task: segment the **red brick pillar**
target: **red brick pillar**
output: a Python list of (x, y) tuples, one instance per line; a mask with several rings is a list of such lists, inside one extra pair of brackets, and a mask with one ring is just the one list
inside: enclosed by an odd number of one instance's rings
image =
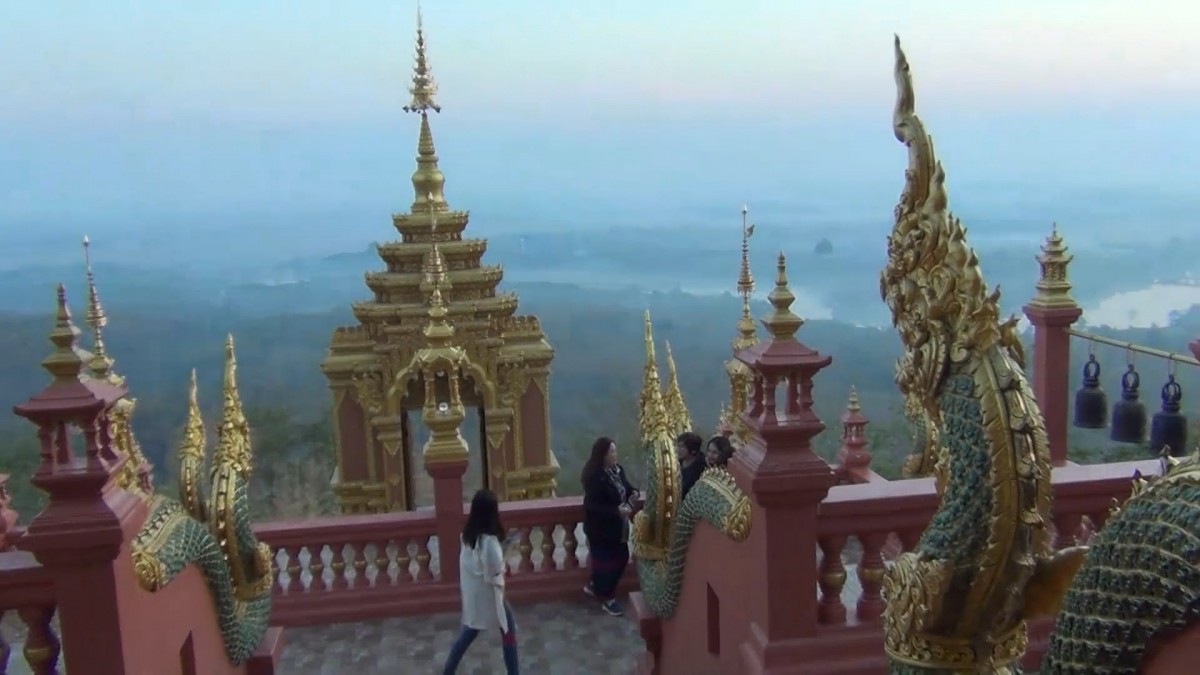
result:
[(458, 565), (462, 527), (465, 521), (463, 491), (463, 478), (468, 465), (468, 459), (440, 459), (432, 461), (427, 457), (424, 467), (433, 480), (434, 506), (437, 520), (436, 531), (438, 538), (438, 547), (440, 577), (443, 582), (458, 584), (459, 576), (459, 569)]
[(742, 418), (749, 430), (748, 442), (731, 460), (731, 470), (753, 502), (753, 520), (746, 559), (752, 561), (747, 574), (752, 638), (742, 649), (748, 673), (795, 672), (797, 655), (792, 652), (799, 639), (817, 636), (817, 601), (816, 529), (818, 505), (837, 481), (835, 470), (812, 451), (811, 441), (825, 426), (812, 410), (812, 377), (833, 360), (796, 341), (795, 334), (804, 321), (789, 310), (794, 298), (787, 285), (785, 259), (779, 254), (777, 283), (769, 298), (775, 309), (761, 321), (768, 331), (767, 338), (735, 355), (754, 373), (751, 401)]
[[(127, 674), (125, 641), (130, 645), (146, 636), (122, 635), (122, 586), (134, 583), (131, 561), (120, 557), (124, 545), (134, 537), (145, 518), (146, 506), (137, 496), (115, 487), (112, 481), (122, 460), (112, 449), (108, 413), (112, 405), (126, 394), (124, 388), (89, 377), (74, 344), (79, 331), (72, 325), (63, 287), (59, 285), (57, 319), (50, 338), (56, 349), (41, 365), (55, 378), (48, 386), (13, 411), (37, 425), (41, 458), (31, 482), (48, 494), (48, 506), (32, 520), (19, 545), (37, 558), (53, 581), (65, 659), (93, 675), (122, 675)], [(72, 430), (81, 431), (83, 455), (77, 455)]]
[(1033, 327), (1034, 341), (1032, 353), (1033, 391), (1044, 418), (1052, 464), (1060, 467), (1068, 461), (1068, 428), (1071, 423), (1070, 358), (1070, 328), (1082, 316), (1082, 310), (1070, 294), (1071, 285), (1067, 276), (1067, 268), (1074, 256), (1069, 256), (1055, 225), (1037, 258), (1041, 271), (1035, 297), (1022, 309)]

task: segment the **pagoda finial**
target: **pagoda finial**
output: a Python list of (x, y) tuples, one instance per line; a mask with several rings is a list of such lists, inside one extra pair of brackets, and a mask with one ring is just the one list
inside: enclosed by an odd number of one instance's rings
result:
[(410, 103), (403, 108), (407, 112), (418, 112), (423, 114), (430, 110), (440, 113), (441, 107), (436, 103), (437, 85), (434, 79), (429, 65), (423, 29), (421, 6), (418, 1), (417, 8), (417, 18), (415, 59), (412, 83), (409, 90), (412, 96)]
[(1068, 279), (1068, 267), (1074, 256), (1066, 254), (1068, 250), (1054, 223), (1051, 234), (1047, 237), (1036, 259), (1040, 266), (1040, 276), (1036, 286), (1036, 294), (1029, 304), (1036, 307), (1078, 307), (1077, 303), (1070, 293), (1072, 287)]
[(841, 419), (843, 426), (841, 445), (837, 456), (842, 469), (849, 472), (849, 477), (854, 482), (864, 482), (872, 458), (869, 451), (865, 428), (870, 421), (863, 415), (856, 387), (851, 386), (846, 409)]
[(785, 254), (781, 251), (778, 256), (776, 285), (767, 298), (773, 306), (773, 311), (766, 317), (762, 319), (762, 323), (774, 341), (790, 341), (795, 339), (795, 334), (803, 324), (804, 320), (789, 309), (795, 300), (795, 296), (790, 290), (786, 273), (786, 261)]
[(405, 112), (418, 113), (421, 118), (418, 146), (417, 168), (412, 177), (415, 194), (412, 210), (414, 214), (428, 210), (447, 211), (443, 191), (445, 179), (438, 166), (438, 159), (428, 118), (429, 111), (440, 112), (441, 108), (436, 102), (437, 87), (430, 68), (426, 48), (420, 5), (418, 3), (416, 45), (412, 84), (409, 89), (413, 99), (404, 108)]
[(67, 382), (79, 379), (83, 372), (85, 365), (76, 348), (76, 344), (80, 331), (73, 323), (66, 297), (65, 286), (60, 282), (57, 287), (57, 304), (55, 325), (49, 335), (49, 339), (56, 349), (41, 362), (42, 367), (54, 377), (56, 382)]
[(639, 398), (639, 427), (643, 443), (649, 445), (668, 428), (666, 413), (657, 366), (651, 316), (648, 308), (644, 314), (644, 341), (646, 360), (644, 368), (643, 385)]
[(737, 289), (742, 298), (742, 314), (737, 324), (737, 335), (732, 342), (732, 346), (735, 351), (747, 348), (754, 345), (757, 341), (757, 333), (750, 307), (750, 298), (755, 286), (755, 282), (750, 269), (749, 252), (749, 241), (755, 230), (755, 225), (748, 222), (748, 207), (744, 205), (742, 209), (742, 225), (741, 266), (737, 284)]
[(693, 422), (683, 397), (678, 380), (676, 365), (669, 341), (665, 342), (668, 376), (667, 390), (663, 398), (663, 404), (666, 411), (671, 434), (675, 436), (693, 429)]
[(107, 324), (107, 317), (100, 301), (90, 258), (90, 239), (85, 235), (82, 240), (85, 262), (85, 269), (88, 288), (88, 307), (86, 315), (86, 322), (92, 333), (93, 342), (92, 351), (92, 357), (88, 365), (94, 377), (98, 379), (107, 379), (112, 373), (113, 359), (107, 354), (102, 335), (103, 329)]

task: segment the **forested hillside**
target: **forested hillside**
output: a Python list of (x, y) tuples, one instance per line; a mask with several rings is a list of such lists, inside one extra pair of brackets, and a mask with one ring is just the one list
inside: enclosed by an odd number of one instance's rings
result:
[[(223, 335), (233, 332), (237, 342), (241, 391), (256, 435), (255, 501), (261, 517), (308, 515), (330, 509), (328, 482), (333, 465), (328, 390), (319, 366), (334, 326), (351, 322), (348, 310), (321, 314), (286, 314), (265, 318), (241, 318), (207, 308), (181, 306), (165, 312), (110, 306), (106, 345), (137, 399), (136, 431), (161, 480), (173, 475), (175, 441), (185, 413), (185, 394), (190, 368), (198, 369), (201, 402), (210, 425), (218, 419)], [(665, 293), (644, 295), (644, 302), (614, 302), (605, 294), (541, 293), (522, 304), (522, 312), (537, 314), (556, 351), (551, 382), (552, 445), (563, 467), (561, 492), (573, 493), (580, 464), (595, 435), (612, 435), (631, 449), (636, 439), (636, 401), (644, 358), (640, 305), (651, 308), (658, 341), (670, 340), (686, 399), (701, 433), (711, 433), (729, 387), (721, 364), (728, 358), (739, 306), (737, 298)], [(870, 427), (876, 470), (893, 477), (911, 445), (906, 425), (895, 415), (900, 403), (891, 376), (900, 344), (892, 331), (814, 320), (801, 329), (798, 338), (835, 359), (815, 380), (816, 411), (829, 427), (818, 439), (818, 450), (829, 457), (836, 450), (841, 416), (851, 385), (857, 387)], [(47, 312), (43, 315), (0, 315), (0, 400), (8, 409), (44, 385), (47, 377), (38, 364), (49, 351), (52, 296), (47, 294)], [(38, 498), (26, 479), (37, 458), (32, 426), (13, 415), (0, 416), (0, 470), (11, 474), (10, 487), (18, 506), (29, 518)], [(1171, 327), (1108, 333), (1121, 338), (1179, 352), (1200, 333), (1200, 312), (1192, 311)], [(1137, 360), (1144, 384), (1143, 399), (1153, 414), (1166, 366), (1161, 360)], [(1115, 451), (1102, 433), (1086, 432), (1072, 437), (1081, 460), (1096, 461)], [(1105, 367), (1105, 385), (1114, 399), (1126, 358), (1124, 351), (1101, 347), (1097, 353)], [(1185, 410), (1195, 410), (1196, 372), (1186, 366), (1179, 371), (1185, 392)], [(1077, 343), (1072, 371), (1076, 382), (1087, 348)], [(765, 314), (767, 305), (755, 305), (756, 315)]]

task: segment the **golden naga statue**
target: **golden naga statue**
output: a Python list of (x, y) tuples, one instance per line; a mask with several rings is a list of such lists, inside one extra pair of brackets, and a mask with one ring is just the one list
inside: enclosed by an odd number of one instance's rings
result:
[(1053, 554), (1049, 524), (1051, 513), (1051, 468), (1043, 418), (1022, 370), (1024, 357), (1016, 331), (1016, 317), (1000, 321), (999, 290), (989, 292), (961, 222), (948, 211), (944, 172), (916, 111), (909, 65), (897, 37), (895, 44), (896, 103), (893, 122), (896, 138), (908, 147), (909, 162), (881, 277), (880, 292), (890, 309), (905, 350), (897, 364), (896, 381), (927, 436), (922, 443), (933, 443), (943, 468), (941, 504), (914, 550), (902, 555), (885, 575), (885, 647), (895, 673), (1016, 673), (1027, 645), (1026, 620), (1032, 614), (1053, 614), (1085, 550), (1078, 547)]
[(673, 430), (690, 417), (680, 395), (677, 400), (682, 409), (672, 416), (665, 405), (657, 369), (651, 320), (648, 310), (643, 321), (646, 362), (639, 411), (639, 417), (647, 467), (647, 485), (643, 509), (633, 519), (631, 541), (642, 591), (648, 605), (657, 616), (669, 619), (678, 607), (687, 553), (696, 524), (702, 520), (708, 522), (736, 542), (743, 542), (749, 533), (751, 524), (751, 504), (725, 468), (709, 467), (684, 498), (680, 499), (680, 467), (675, 451)]
[(189, 563), (199, 566), (215, 602), (219, 626), (229, 661), (238, 665), (248, 659), (265, 634), (270, 613), (274, 578), (270, 548), (256, 539), (250, 522), (248, 490), (252, 462), (250, 428), (244, 415), (236, 381), (236, 364), (232, 335), (225, 345), (225, 381), (223, 391), (223, 415), (209, 478), (210, 499), (205, 500), (202, 479), (206, 454), (204, 429), (199, 409), (194, 371), (189, 389), (188, 415), (179, 452), (180, 462), (179, 501), (160, 495), (151, 497), (147, 519), (131, 545), (135, 572), (142, 588), (153, 593), (168, 585)]

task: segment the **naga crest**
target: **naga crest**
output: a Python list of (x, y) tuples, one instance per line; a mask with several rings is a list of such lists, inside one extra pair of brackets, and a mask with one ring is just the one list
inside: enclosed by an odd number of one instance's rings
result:
[(647, 466), (647, 488), (644, 507), (634, 518), (631, 540), (642, 591), (649, 607), (659, 617), (670, 618), (678, 606), (687, 554), (696, 525), (701, 521), (707, 522), (735, 542), (744, 542), (751, 528), (751, 503), (725, 468), (709, 467), (685, 496), (681, 497), (679, 461), (675, 453), (674, 433), (690, 430), (691, 419), (679, 390), (673, 359), (668, 348), (669, 381), (667, 396), (663, 396), (657, 369), (651, 320), (647, 310), (644, 321), (646, 360), (642, 390), (639, 400), (639, 419)]
[(880, 294), (890, 309), (905, 351), (897, 367), (897, 385), (906, 396), (911, 396), (929, 412), (934, 408), (933, 402), (952, 363), (961, 363), (1000, 342), (1019, 367), (1024, 367), (1024, 354), (1016, 332), (1016, 316), (999, 323), (999, 290), (987, 291), (975, 253), (966, 243), (966, 231), (957, 217), (949, 212), (944, 171), (935, 154), (932, 140), (915, 111), (915, 96), (908, 62), (897, 37), (895, 43), (895, 76), (897, 95), (893, 117), (895, 138), (907, 146), (909, 160), (905, 175), (905, 185), (894, 213), (895, 224), (887, 242), (887, 261), (880, 278)]

